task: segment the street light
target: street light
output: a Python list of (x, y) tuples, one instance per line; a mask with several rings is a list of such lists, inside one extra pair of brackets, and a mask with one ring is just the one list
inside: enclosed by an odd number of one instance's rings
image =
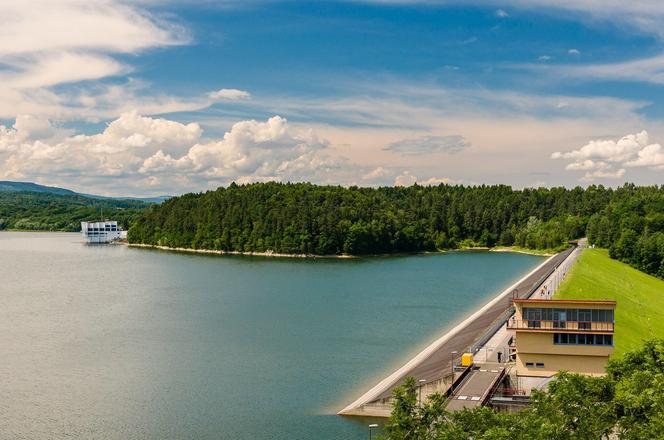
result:
[(452, 351), (451, 354), (452, 355), (451, 364), (452, 379), (451, 386), (451, 393), (453, 396), (454, 392), (454, 359), (456, 355), (459, 352), (455, 351)]
[(425, 379), (420, 379), (418, 380), (419, 386), (419, 404), (421, 407), (422, 403), (422, 388), (426, 381)]
[(372, 440), (372, 436), (373, 430), (378, 428), (379, 425), (374, 423), (369, 425), (369, 440)]

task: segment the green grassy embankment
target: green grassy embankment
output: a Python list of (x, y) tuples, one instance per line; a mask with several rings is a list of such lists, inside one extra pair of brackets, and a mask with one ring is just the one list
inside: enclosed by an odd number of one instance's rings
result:
[(559, 292), (555, 295), (555, 299), (605, 299), (617, 301), (615, 339), (615, 355), (620, 355), (626, 352), (640, 347), (644, 339), (664, 336), (664, 281), (644, 273), (609, 257), (608, 251), (601, 249), (587, 249), (582, 252), (569, 275), (560, 288)]

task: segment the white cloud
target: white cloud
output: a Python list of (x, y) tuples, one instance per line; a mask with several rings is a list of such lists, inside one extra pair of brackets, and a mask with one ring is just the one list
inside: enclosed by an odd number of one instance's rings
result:
[(495, 15), (500, 18), (505, 18), (509, 17), (509, 15), (506, 11), (502, 9), (499, 9), (495, 11)]
[(625, 169), (621, 168), (621, 169), (610, 171), (597, 170), (597, 171), (588, 172), (583, 176), (581, 180), (589, 182), (594, 180), (598, 178), (607, 179), (619, 179), (625, 176)]
[(598, 159), (613, 162), (623, 162), (631, 158), (647, 145), (649, 141), (647, 131), (642, 131), (635, 134), (630, 134), (623, 137), (616, 141), (608, 139), (598, 140), (593, 140), (579, 149), (566, 152), (556, 152), (552, 154), (552, 159), (573, 159), (577, 160), (594, 159)]
[(183, 158), (191, 162), (194, 171), (210, 176), (235, 179), (239, 177), (258, 175), (280, 180), (281, 176), (299, 175), (302, 171), (309, 172), (313, 168), (318, 168), (330, 165), (316, 154), (328, 144), (319, 138), (311, 131), (294, 130), (285, 119), (276, 115), (265, 122), (251, 121), (238, 122), (218, 141), (193, 145)]
[(550, 74), (552, 78), (570, 78), (592, 79), (615, 80), (637, 82), (645, 82), (657, 84), (664, 84), (664, 53), (650, 57), (611, 63), (582, 64), (546, 66), (539, 64), (520, 66), (530, 70), (539, 71), (543, 69)]
[(432, 177), (424, 180), (420, 180), (410, 172), (411, 171), (406, 170), (396, 177), (394, 181), (394, 186), (411, 186), (416, 183), (422, 186), (436, 186), (442, 184), (448, 184), (452, 185), (461, 183), (461, 181), (456, 180), (448, 178), (442, 178)]
[(577, 56), (581, 54), (581, 53), (578, 49), (574, 48), (572, 48), (568, 50), (568, 54)]
[(588, 159), (578, 162), (574, 162), (567, 165), (565, 169), (569, 171), (579, 171), (594, 170), (605, 169), (610, 166), (605, 162), (594, 161)]
[(552, 58), (552, 57), (547, 55), (543, 55), (539, 57), (538, 60), (544, 62), (550, 61)]
[(377, 180), (383, 178), (391, 176), (393, 173), (381, 166), (380, 166), (367, 173), (362, 176), (362, 180), (371, 181)]
[(638, 157), (625, 163), (626, 166), (631, 167), (652, 167), (659, 170), (664, 169), (664, 150), (660, 144), (651, 144), (646, 146), (638, 152)]
[(224, 89), (226, 88), (209, 93), (208, 97), (213, 100), (234, 100), (247, 99), (251, 97), (250, 93), (246, 91), (235, 89)]
[[(152, 15), (139, 5), (120, 0), (49, 0), (13, 1), (0, 1), (0, 16), (3, 20), (0, 35), (0, 118), (11, 118), (20, 113), (38, 114), (52, 118), (72, 119), (85, 115), (100, 117), (105, 111), (95, 112), (91, 107), (98, 105), (98, 98), (106, 92), (105, 88), (92, 84), (80, 84), (83, 82), (127, 74), (132, 68), (114, 58), (117, 54), (135, 54), (146, 49), (183, 44), (189, 42), (189, 36), (182, 28)], [(55, 91), (54, 86), (78, 84), (78, 93), (72, 93), (72, 89)]]
[(394, 184), (396, 186), (411, 186), (417, 182), (417, 177), (411, 174), (410, 171), (404, 171), (403, 173), (395, 177)]
[(3, 18), (3, 31), (0, 35), (0, 55), (19, 55), (76, 50), (81, 51), (123, 53), (131, 53), (151, 47), (181, 44), (188, 41), (188, 37), (182, 29), (157, 19), (144, 10), (123, 1), (105, 0), (90, 1), (86, 0), (32, 0), (28, 2), (20, 1), (5, 1), (0, 4), (0, 14)]
[(314, 180), (324, 182), (329, 174), (338, 171), (341, 167), (352, 168), (342, 158), (329, 156), (326, 152), (328, 142), (319, 138), (312, 130), (291, 127), (286, 119), (276, 116), (263, 122), (251, 120), (238, 122), (220, 139), (202, 140), (202, 130), (197, 123), (184, 124), (166, 119), (146, 117), (134, 112), (129, 112), (112, 121), (102, 132), (90, 135), (68, 133), (64, 136), (47, 121), (21, 115), (11, 129), (0, 125), (0, 176), (4, 178), (76, 182), (75, 187), (89, 192), (96, 187), (103, 187), (110, 184), (114, 191), (136, 190), (146, 186), (161, 188), (166, 191), (182, 191), (175, 188), (186, 183), (188, 190), (236, 181), (291, 180)]
[(3, 87), (10, 87), (14, 89), (28, 89), (53, 86), (59, 84), (104, 78), (126, 72), (128, 68), (109, 57), (92, 54), (69, 52), (57, 52), (55, 53), (37, 54), (15, 60), (9, 59), (5, 64), (11, 67), (11, 71), (0, 72), (0, 79)]
[(431, 177), (431, 178), (421, 181), (416, 182), (420, 185), (425, 186), (436, 186), (442, 184), (450, 185), (459, 184), (461, 183), (461, 181), (453, 179), (447, 178), (443, 178)]
[(664, 169), (664, 151), (660, 144), (651, 144), (646, 130), (635, 134), (629, 134), (617, 140), (605, 139), (591, 141), (579, 149), (566, 152), (555, 152), (550, 156), (554, 159), (569, 159), (574, 160), (564, 168), (569, 171), (587, 171), (581, 180), (591, 181), (597, 178), (617, 179), (623, 177), (626, 171), (624, 167), (646, 167), (656, 170)]

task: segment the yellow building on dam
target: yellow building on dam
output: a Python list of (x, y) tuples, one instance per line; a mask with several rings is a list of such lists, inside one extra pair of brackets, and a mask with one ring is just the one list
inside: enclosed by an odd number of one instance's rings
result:
[(616, 301), (580, 300), (526, 299), (514, 299), (515, 315), (507, 321), (507, 329), (515, 331), (515, 340), (512, 346), (515, 352), (517, 376), (544, 377), (551, 377), (560, 371), (564, 371), (597, 376), (605, 374), (605, 367), (614, 346), (614, 321)]

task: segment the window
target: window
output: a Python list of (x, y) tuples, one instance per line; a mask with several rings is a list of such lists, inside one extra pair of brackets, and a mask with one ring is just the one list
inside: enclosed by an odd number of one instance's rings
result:
[(530, 368), (534, 367), (534, 363), (532, 362), (526, 362), (526, 367)]
[(576, 309), (567, 309), (567, 319), (570, 321), (577, 321), (578, 319), (578, 310)]
[(545, 364), (544, 366), (544, 363), (536, 363), (536, 367), (539, 368), (544, 368)]
[(590, 334), (560, 333), (553, 333), (553, 343), (557, 345), (598, 345), (613, 346), (613, 335)]

